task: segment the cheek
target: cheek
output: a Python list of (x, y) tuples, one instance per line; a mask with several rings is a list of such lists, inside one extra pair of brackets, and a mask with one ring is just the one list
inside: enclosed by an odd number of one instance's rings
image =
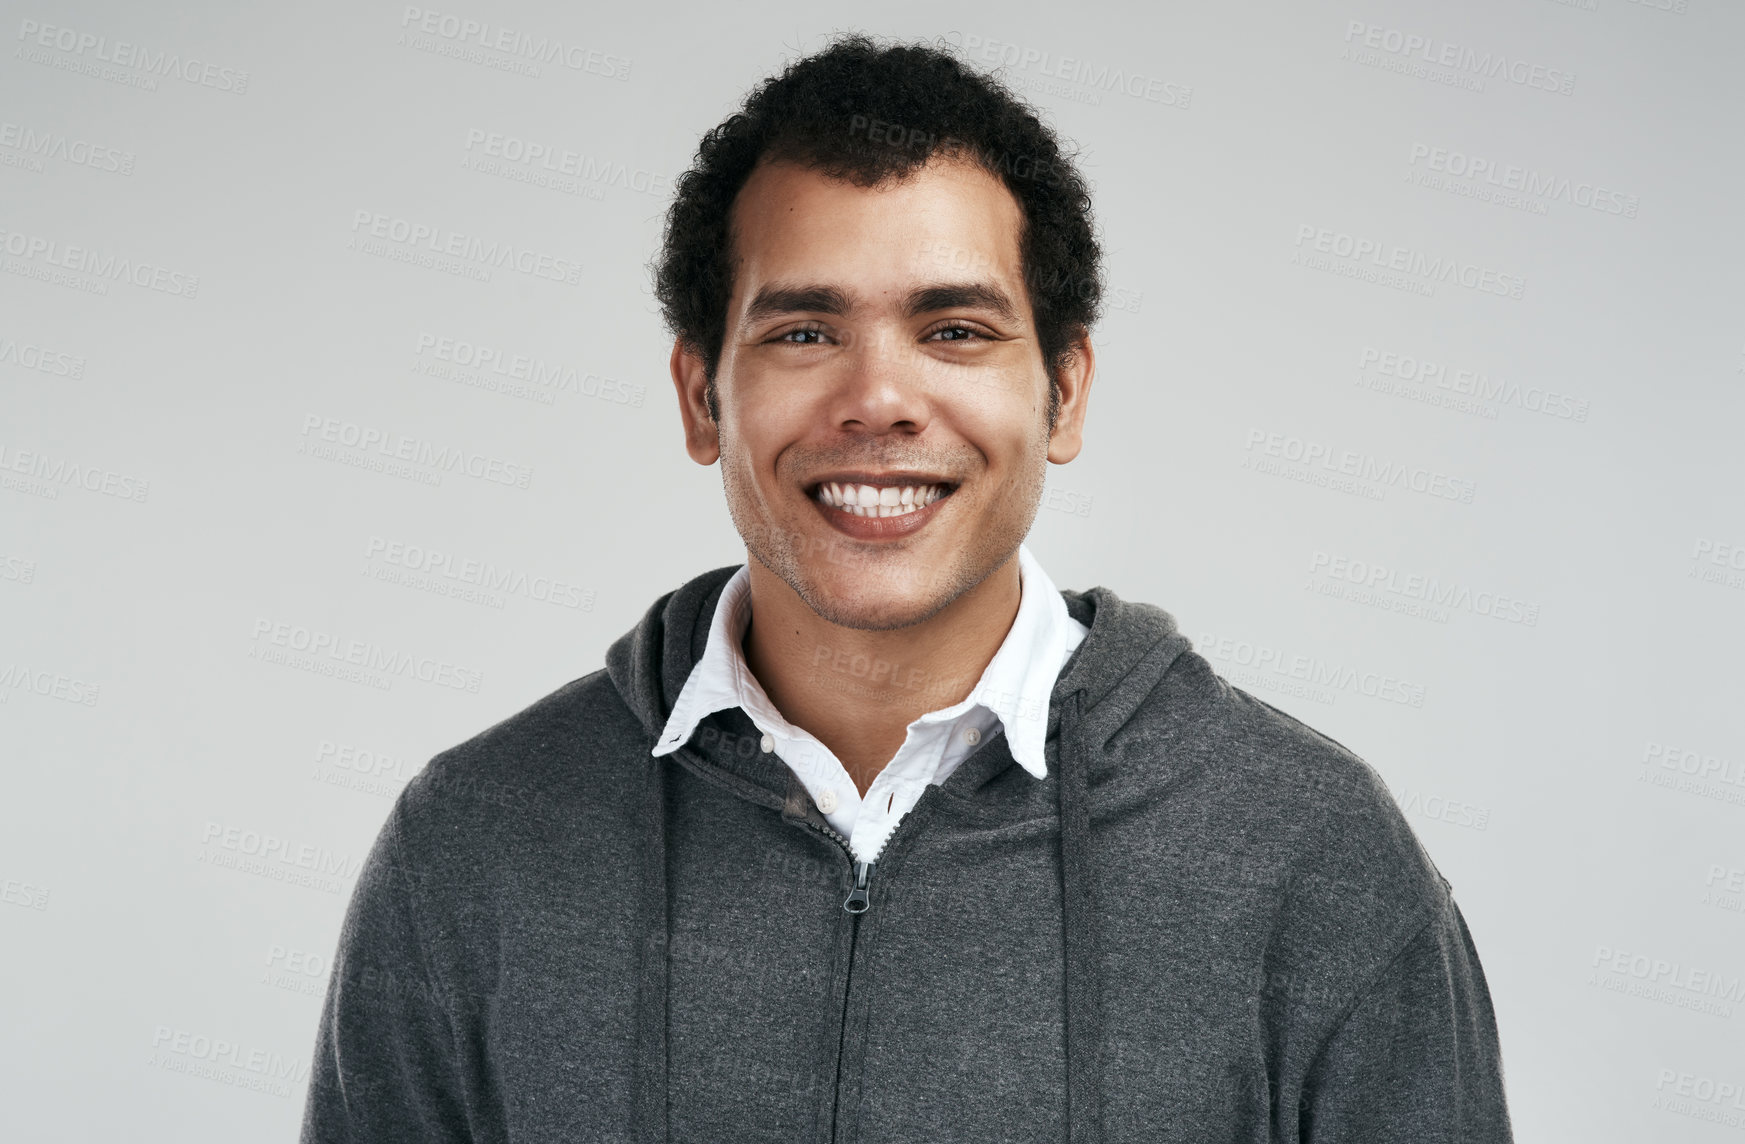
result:
[(788, 477), (782, 468), (796, 456), (791, 447), (805, 439), (802, 422), (790, 416), (792, 411), (768, 410), (758, 405), (736, 406), (724, 402), (721, 438), (721, 462), (724, 478), (731, 471), (735, 488), (742, 494), (765, 498), (775, 495)]
[(1049, 391), (1045, 377), (1040, 383), (1023, 370), (1005, 371), (989, 370), (970, 376), (967, 382), (956, 386), (952, 392), (966, 415), (1001, 432), (998, 426), (1008, 426), (1003, 432), (1024, 434), (1032, 421), (1040, 422), (1045, 418)]
[(730, 390), (724, 388), (723, 405), (733, 405), (737, 420), (736, 431), (746, 440), (765, 440), (802, 436), (807, 426), (814, 424), (827, 408), (828, 377), (803, 378), (786, 376), (773, 372), (737, 379)]
[(1027, 467), (1035, 453), (1046, 450), (1046, 405), (1036, 403), (1028, 392), (1007, 391), (988, 393), (978, 401), (966, 402), (956, 407), (953, 422), (964, 437), (987, 457), (990, 465), (1000, 467)]

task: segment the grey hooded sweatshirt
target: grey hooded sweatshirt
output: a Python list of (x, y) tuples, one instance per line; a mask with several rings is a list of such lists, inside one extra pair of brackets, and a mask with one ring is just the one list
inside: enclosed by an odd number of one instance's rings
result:
[(1061, 595), (1090, 633), (1063, 669), (1050, 699), (1044, 781), (1018, 767), (998, 731), (900, 821), (875, 866), (860, 870), (796, 778), (739, 708), (708, 717), (683, 749), (658, 760), (650, 752), (706, 638), (730, 566), (662, 595), (596, 670), (433, 759), (400, 794), (362, 870), (343, 926), (318, 1035), (302, 1136), (305, 1142), (978, 1142), (1510, 1142), (1494, 1010), (1472, 938), (1450, 891), (1373, 770), (1347, 749), (1219, 678), (1163, 611), (1098, 588)]

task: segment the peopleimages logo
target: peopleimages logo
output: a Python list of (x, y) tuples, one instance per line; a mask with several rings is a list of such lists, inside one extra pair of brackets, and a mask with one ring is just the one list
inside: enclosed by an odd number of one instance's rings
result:
[(645, 385), (604, 376), (567, 363), (549, 361), (536, 356), (477, 342), (421, 332), (417, 341), (414, 371), (424, 375), (470, 384), (515, 396), (529, 396), (549, 404), (556, 394), (568, 392), (612, 403), (642, 408), (646, 395)]
[(253, 1048), (222, 1038), (161, 1024), (155, 1027), (147, 1065), (199, 1077), (235, 1087), (281, 1097), (290, 1097), (308, 1082), (311, 1064), (301, 1056), (290, 1056), (258, 1048)]
[(84, 276), (85, 282), (77, 287), (97, 293), (107, 294), (107, 282), (121, 282), (152, 291), (190, 299), (197, 297), (200, 277), (148, 262), (61, 241), (50, 237), (0, 228), (0, 252), (23, 261), (18, 267), (7, 267), (8, 271), (28, 277), (41, 277), (29, 271), (34, 266), (51, 267), (75, 276)]
[(1653, 1107), (1667, 1112), (1737, 1129), (1745, 1129), (1745, 1084), (1736, 1079), (1730, 1080), (1663, 1067), (1657, 1074)]
[[(663, 174), (569, 149), (559, 144), (524, 139), (517, 136), (475, 127), (467, 130), (466, 138), (467, 166), (492, 173), (502, 173), (479, 166), (479, 156), (555, 176), (565, 176), (591, 187), (610, 187), (662, 199), (672, 192), (670, 180)], [(557, 189), (569, 189), (560, 184)]]
[(1438, 794), (1429, 794), (1407, 787), (1389, 788), (1401, 810), (1408, 814), (1414, 814), (1453, 825), (1481, 831), (1487, 830), (1491, 815), (1491, 809)]
[(324, 977), (328, 968), (327, 960), (319, 951), (310, 951), (275, 943), (268, 948), (267, 967), (262, 973), (259, 983), (306, 996), (318, 996), (322, 991)]
[(77, 705), (92, 706), (97, 704), (101, 691), (100, 685), (55, 671), (31, 667), (14, 662), (0, 663), (0, 703), (8, 703), (13, 691), (23, 691)]
[(1540, 614), (1540, 603), (1454, 581), (1444, 581), (1437, 576), (1404, 571), (1377, 563), (1316, 550), (1310, 560), (1311, 589), (1316, 586), (1315, 578), (1356, 592), (1324, 592), (1395, 611), (1411, 611), (1414, 604), (1426, 609), (1426, 617), (1445, 623), (1448, 612), (1465, 612), (1490, 619), (1536, 627)]
[(1410, 383), (1411, 388), (1421, 392), (1432, 389), (1488, 405), (1513, 407), (1524, 411), (1578, 423), (1587, 421), (1591, 403), (1586, 399), (1536, 385), (1528, 385), (1493, 377), (1484, 370), (1471, 369), (1371, 346), (1363, 346), (1359, 355), (1358, 368), (1395, 381)]
[(1745, 589), (1745, 544), (1737, 544), (1715, 539), (1698, 537), (1695, 542), (1692, 557), (1693, 562), (1689, 577), (1735, 589)]
[(490, 269), (508, 269), (531, 277), (578, 286), (582, 267), (580, 262), (499, 241), (453, 231), (444, 227), (359, 208), (354, 212), (348, 248), (381, 257), (488, 281)]
[(1602, 944), (1597, 946), (1591, 964), (1589, 984), (1698, 1012), (1728, 1018), (1733, 1017), (1735, 1005), (1745, 1002), (1745, 976), (1730, 968), (1698, 967)]
[(1350, 20), (1344, 38), (1346, 43), (1417, 65), (1444, 69), (1476, 80), (1499, 79), (1515, 85), (1565, 95), (1572, 94), (1575, 74), (1495, 52), (1479, 50), (1430, 35), (1386, 27), (1359, 20)]
[(1476, 482), (1424, 467), (1390, 460), (1289, 434), (1251, 428), (1246, 435), (1244, 469), (1336, 488), (1341, 481), (1352, 485), (1339, 491), (1354, 491), (1373, 499), (1383, 499), (1386, 488), (1401, 488), (1435, 498), (1470, 504), (1476, 493)]
[(402, 41), (415, 48), (476, 63), (489, 63), (478, 54), (483, 50), (509, 57), (503, 62), (522, 66), (502, 69), (538, 76), (537, 64), (557, 64), (574, 71), (592, 74), (617, 81), (628, 81), (633, 60), (628, 57), (484, 21), (407, 5), (401, 18)]
[(1294, 244), (1297, 250), (1371, 266), (1382, 272), (1409, 276), (1422, 280), (1423, 284), (1450, 284), (1479, 292), (1518, 300), (1523, 296), (1525, 280), (1522, 276), (1461, 259), (1431, 254), (1377, 239), (1304, 223), (1298, 227)]
[(47, 909), (51, 892), (49, 887), (29, 883), (13, 879), (7, 879), (0, 883), (0, 901), (10, 905), (40, 912)]
[(1710, 863), (1704, 880), (1705, 892), (1702, 903), (1745, 913), (1745, 867), (1728, 867), (1718, 863)]
[(1745, 787), (1745, 760), (1733, 760), (1655, 741), (1648, 741), (1646, 745), (1642, 761), (1645, 766), (1652, 765), (1689, 776)]
[(1104, 93), (1116, 93), (1186, 111), (1191, 103), (1193, 88), (1184, 84), (1086, 59), (1061, 55), (1042, 49), (977, 35), (954, 32), (945, 33), (945, 39), (974, 61), (1015, 69), (1018, 73), (1032, 72), (1041, 79), (1054, 80)]
[(1434, 173), (1504, 191), (1515, 192), (1535, 200), (1551, 200), (1605, 214), (1636, 218), (1639, 208), (1638, 196), (1588, 182), (1553, 175), (1533, 169), (1415, 141), (1410, 148), (1409, 166), (1415, 170)]
[(36, 559), (0, 554), (0, 582), (10, 582), (22, 585), (28, 585), (34, 582), (38, 566)]
[(423, 579), (431, 579), (449, 586), (446, 595), (465, 586), (489, 593), (499, 593), (577, 611), (592, 611), (595, 595), (594, 590), (548, 576), (531, 574), (524, 570), (500, 566), (490, 561), (374, 535), (366, 543), (365, 558), (410, 574), (407, 586), (424, 587)]
[(51, 349), (35, 343), (24, 342), (0, 333), (0, 364), (12, 364), (22, 368), (55, 376), (82, 379), (87, 362), (84, 357), (64, 351)]
[(439, 484), (444, 472), (522, 489), (529, 488), (533, 468), (496, 457), (352, 422), (311, 413), (304, 415), (298, 452), (322, 459), (345, 460), (339, 449), (353, 450), (367, 462), (419, 466), (432, 471), (423, 475), (435, 478), (431, 483)]
[[(188, 83), (238, 95), (248, 92), (249, 72), (161, 50), (157, 51), (125, 41), (23, 18), (16, 38), (24, 45), (17, 54), (20, 58), (106, 79), (122, 79), (125, 72), (135, 73), (125, 77), (130, 85), (156, 91), (157, 78), (178, 78)], [(61, 53), (60, 57), (48, 55), (49, 51)]]
[(1240, 639), (1201, 632), (1192, 642), (1195, 650), (1208, 659), (1230, 665), (1229, 678), (1239, 685), (1258, 685), (1322, 702), (1332, 702), (1332, 693), (1347, 692), (1411, 707), (1423, 707), (1426, 693), (1423, 685), (1377, 672), (1368, 671), (1303, 654), (1289, 654), (1277, 648)]
[(429, 656), (421, 656), (366, 640), (351, 638), (303, 625), (257, 617), (250, 637), (249, 658), (364, 683), (386, 691), (395, 676), (477, 694), (482, 686), (482, 671)]
[(40, 130), (11, 121), (0, 121), (0, 149), (10, 150), (35, 162), (33, 170), (42, 170), (41, 160), (54, 160), (99, 171), (128, 175), (133, 173), (135, 158), (133, 153), (50, 130)]
[(420, 769), (420, 763), (409, 757), (392, 755), (330, 740), (320, 740), (310, 776), (314, 781), (376, 795), (391, 797)]
[(1730, 759), (1651, 740), (1646, 746), (1637, 780), (1663, 789), (1738, 806), (1745, 806), (1745, 760)]
[[(149, 481), (98, 466), (54, 458), (37, 451), (20, 450), (0, 442), (0, 486), (57, 500), (61, 488), (72, 487), (141, 504), (147, 500), (150, 489)], [(16, 480), (8, 474), (20, 474)]]
[(317, 845), (292, 843), (270, 833), (224, 825), (208, 820), (202, 831), (202, 845), (324, 875), (348, 879), (356, 876), (361, 867), (362, 860)]

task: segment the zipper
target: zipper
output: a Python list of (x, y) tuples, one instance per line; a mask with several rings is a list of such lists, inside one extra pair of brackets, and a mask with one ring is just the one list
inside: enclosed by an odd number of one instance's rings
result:
[[(849, 1028), (849, 1018), (853, 997), (853, 978), (862, 917), (870, 908), (870, 881), (877, 864), (856, 859), (845, 837), (828, 825), (801, 819), (805, 825), (832, 839), (850, 860), (853, 876), (853, 887), (842, 907), (850, 917), (849, 945), (839, 1031), (835, 1081), (832, 1091), (831, 1125), (829, 1139), (835, 1141), (840, 1130), (841, 1094)], [(921, 797), (905, 820), (909, 821), (933, 793), (930, 788)], [(886, 840), (886, 849), (891, 845), (891, 839)]]
[(807, 823), (812, 827), (836, 841), (851, 861), (854, 878), (854, 886), (843, 907), (846, 912), (858, 916), (870, 908), (869, 884), (876, 862), (863, 862), (854, 858), (846, 838), (829, 826)]
[[(846, 969), (842, 1011), (840, 1017), (836, 1075), (832, 1091), (832, 1111), (830, 1141), (838, 1140), (843, 1064), (846, 1053), (848, 1022), (855, 959), (860, 921), (859, 914), (851, 911), (851, 929), (849, 955)], [(852, 894), (849, 901), (854, 901)]]
[(869, 880), (876, 863), (856, 861), (854, 865), (855, 885), (850, 895), (844, 902), (844, 909), (849, 913), (857, 916), (865, 912), (870, 906), (868, 887)]
[(861, 915), (870, 908), (869, 882), (877, 862), (865, 862), (855, 859), (846, 838), (829, 826), (806, 823), (836, 842), (851, 860), (855, 885), (842, 907), (850, 916), (851, 929), (843, 998), (843, 1008), (840, 1018), (836, 1074), (832, 1090), (832, 1110), (830, 1140), (835, 1141), (838, 1131), (843, 1062), (846, 1051), (849, 1001), (851, 996), (855, 956)]
[[(870, 909), (870, 881), (877, 863), (860, 861), (856, 859), (845, 837), (827, 825), (802, 819), (803, 824), (834, 840), (849, 859), (853, 873), (853, 888), (842, 906), (849, 915), (851, 927), (839, 1032), (835, 1080), (832, 1092), (832, 1108), (829, 1140), (835, 1141), (839, 1132), (844, 1061), (846, 1056), (850, 1012), (853, 998), (853, 978), (862, 916)], [(916, 814), (934, 793), (930, 787), (921, 797), (904, 822), (916, 821)], [(901, 824), (893, 833), (893, 838), (902, 831)], [(886, 849), (890, 847), (892, 839), (886, 839)]]

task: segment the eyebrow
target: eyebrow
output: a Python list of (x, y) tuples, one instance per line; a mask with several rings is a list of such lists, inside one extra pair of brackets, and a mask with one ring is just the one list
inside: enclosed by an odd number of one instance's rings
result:
[[(855, 296), (837, 287), (819, 284), (797, 286), (772, 283), (760, 288), (746, 309), (741, 323), (747, 325), (786, 313), (807, 312), (844, 316), (858, 304)], [(990, 283), (938, 283), (916, 288), (905, 297), (903, 311), (905, 318), (952, 308), (976, 308), (988, 310), (1008, 321), (1017, 321), (1017, 309), (1005, 291)]]
[(749, 305), (742, 320), (742, 324), (749, 325), (770, 317), (793, 312), (815, 312), (842, 316), (853, 308), (854, 300), (845, 292), (835, 287), (820, 285), (790, 286), (773, 283), (761, 287)]
[(1009, 321), (1018, 321), (1016, 308), (1004, 290), (992, 284), (978, 282), (941, 284), (924, 287), (911, 292), (906, 301), (904, 312), (906, 318), (946, 309), (967, 308), (988, 310)]

